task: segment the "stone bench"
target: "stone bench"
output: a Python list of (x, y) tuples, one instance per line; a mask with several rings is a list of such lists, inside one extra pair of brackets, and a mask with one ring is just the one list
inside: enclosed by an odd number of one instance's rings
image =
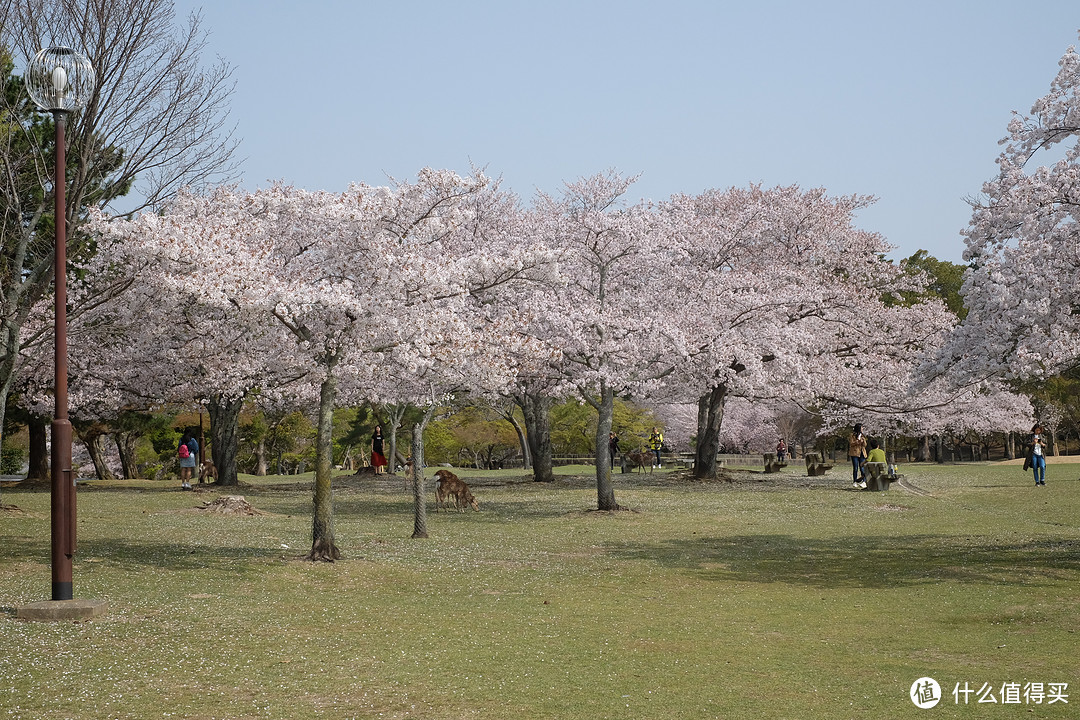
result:
[(891, 483), (895, 478), (888, 474), (888, 467), (887, 463), (879, 462), (868, 462), (864, 464), (866, 479), (866, 489), (872, 491), (888, 491)]
[(833, 468), (833, 464), (823, 462), (821, 454), (816, 452), (805, 453), (805, 459), (807, 475), (812, 477), (825, 475), (827, 471)]
[(764, 465), (764, 473), (774, 473), (778, 472), (783, 468), (787, 466), (787, 463), (782, 461), (778, 461), (775, 453), (763, 453)]

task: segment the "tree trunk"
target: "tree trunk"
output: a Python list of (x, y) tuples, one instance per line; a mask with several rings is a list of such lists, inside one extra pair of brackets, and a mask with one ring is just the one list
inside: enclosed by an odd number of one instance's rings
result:
[(523, 469), (529, 469), (532, 467), (531, 454), (526, 431), (522, 424), (518, 422), (514, 411), (515, 405), (510, 405), (509, 410), (503, 413), (503, 417), (512, 425), (517, 435), (522, 456), (523, 462)]
[(526, 429), (526, 436), (531, 457), (534, 481), (539, 482), (554, 482), (550, 419), (552, 399), (542, 394), (526, 392), (517, 401), (522, 408)]
[(433, 403), (428, 408), (420, 420), (414, 424), (411, 448), (413, 479), (414, 517), (414, 529), (411, 538), (416, 539), (428, 538), (426, 523), (426, 491), (423, 437), (426, 426), (435, 412), (435, 407)]
[(598, 510), (605, 511), (613, 511), (622, 509), (617, 503), (615, 499), (609, 453), (609, 436), (612, 429), (614, 390), (602, 381), (600, 391), (600, 400), (597, 407), (598, 413), (595, 454)]
[(935, 437), (936, 443), (936, 449), (935, 458), (936, 462), (940, 464), (944, 463), (944, 441), (943, 436), (939, 434)]
[[(19, 354), (20, 344), (19, 339), (23, 316), (11, 316), (6, 312), (0, 314), (0, 448), (3, 444), (8, 399), (15, 375), (15, 367)], [(10, 285), (0, 290), (0, 294), (5, 300), (5, 306), (8, 299), (19, 299), (20, 292), (14, 292)], [(13, 276), (9, 267), (6, 276), (9, 281), (13, 281), (15, 288), (19, 288), (22, 282), (18, 275)]]
[(256, 465), (255, 474), (258, 476), (263, 477), (267, 475), (267, 459), (265, 439), (260, 439), (256, 445), (255, 449)]
[(94, 432), (92, 433), (78, 433), (86, 448), (93, 464), (95, 468), (96, 477), (101, 480), (114, 480), (117, 478), (108, 467), (105, 455), (106, 453), (104, 446), (106, 435), (100, 432)]
[[(217, 473), (217, 484), (225, 486), (238, 486), (237, 460), (239, 436), (239, 418), (245, 400), (242, 396), (234, 399), (229, 399), (219, 394), (211, 396), (207, 407), (210, 419), (210, 430), (213, 462)], [(262, 459), (264, 472), (265, 470), (265, 454)]]
[(29, 443), (29, 466), (27, 480), (46, 480), (51, 479), (49, 461), (49, 454), (47, 432), (49, 423), (44, 419), (32, 414), (28, 421)]
[(133, 432), (117, 432), (113, 434), (120, 459), (122, 471), (124, 479), (135, 479), (139, 477), (139, 473), (137, 465), (137, 445), (140, 435)]
[(1009, 460), (1015, 459), (1014, 436), (1012, 432), (1005, 433), (1005, 457)]
[(712, 389), (699, 399), (698, 432), (694, 472), (696, 478), (705, 479), (715, 477), (717, 472), (717, 455), (719, 448), (719, 434), (723, 419), (727, 389), (725, 384)]
[(386, 408), (388, 420), (386, 430), (386, 434), (389, 445), (389, 451), (387, 456), (389, 467), (387, 473), (396, 474), (396, 460), (398, 453), (397, 447), (398, 443), (397, 436), (403, 418), (408, 409), (409, 405), (405, 403), (391, 405)]
[(927, 462), (931, 459), (930, 438), (928, 435), (922, 435), (919, 444), (916, 454), (915, 461), (920, 462)]
[(313, 504), (312, 547), (307, 559), (313, 561), (323, 561), (332, 562), (340, 558), (341, 554), (335, 542), (333, 523), (332, 471), (332, 450), (333, 416), (337, 382), (334, 373), (337, 357), (332, 357), (326, 366), (326, 376), (320, 388), (320, 399), (316, 443), (316, 465)]

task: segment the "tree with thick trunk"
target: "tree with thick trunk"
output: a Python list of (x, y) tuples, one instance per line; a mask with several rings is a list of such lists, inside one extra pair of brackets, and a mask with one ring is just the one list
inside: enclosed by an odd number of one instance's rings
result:
[(121, 467), (124, 479), (137, 479), (140, 475), (137, 460), (137, 446), (142, 434), (132, 430), (118, 430), (113, 433), (113, 437), (121, 463)]
[(108, 466), (106, 459), (106, 450), (105, 443), (108, 437), (108, 428), (102, 423), (98, 422), (84, 423), (76, 420), (73, 424), (73, 429), (78, 438), (82, 441), (87, 450), (95, 470), (96, 477), (101, 480), (115, 480), (116, 476)]
[(533, 392), (526, 389), (515, 396), (515, 401), (522, 410), (534, 481), (539, 482), (554, 482), (550, 411), (553, 403), (552, 399), (543, 393)]
[[(209, 399), (207, 406), (210, 419), (212, 458), (217, 474), (216, 484), (227, 486), (235, 486), (239, 485), (237, 459), (239, 447), (239, 418), (243, 409), (244, 397), (227, 397), (216, 392)], [(263, 473), (265, 476), (265, 458), (263, 458)]]
[(727, 397), (727, 388), (724, 384), (713, 388), (698, 400), (698, 430), (694, 469), (694, 476), (701, 479), (714, 478), (717, 473), (717, 457), (719, 450), (719, 436), (724, 416), (724, 410)]
[(26, 480), (45, 480), (50, 478), (49, 456), (46, 420), (32, 413), (28, 418), (29, 450), (28, 475)]

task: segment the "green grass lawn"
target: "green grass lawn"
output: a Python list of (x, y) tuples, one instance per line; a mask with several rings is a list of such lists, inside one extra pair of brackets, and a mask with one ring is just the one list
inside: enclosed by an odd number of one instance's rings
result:
[[(86, 623), (30, 623), (14, 618), (14, 606), (49, 598), (49, 494), (5, 488), (2, 502), (19, 508), (0, 513), (0, 718), (481, 718), (485, 719), (730, 718), (1076, 717), (1080, 698), (1080, 523), (1080, 466), (1050, 466), (1046, 488), (1036, 488), (1017, 466), (904, 466), (908, 479), (930, 495), (917, 495), (895, 486), (887, 493), (853, 492), (840, 466), (814, 486), (792, 465), (780, 482), (760, 483), (761, 475), (740, 473), (738, 483), (693, 483), (670, 474), (615, 476), (617, 500), (635, 512), (595, 513), (596, 491), (587, 476), (548, 484), (488, 484), (507, 473), (459, 473), (473, 482), (482, 512), (428, 514), (430, 539), (412, 541), (412, 504), (399, 482), (359, 481), (335, 490), (336, 537), (346, 558), (333, 565), (299, 561), (310, 545), (311, 495), (292, 478), (242, 479), (253, 485), (237, 491), (267, 515), (240, 518), (202, 513), (193, 508), (218, 493), (185, 493), (163, 483), (93, 483), (79, 492), (79, 549), (74, 568), (75, 596), (109, 601), (106, 617)], [(1001, 704), (1005, 683), (1067, 683), (1068, 702)], [(926, 675), (937, 679), (945, 697), (933, 710), (920, 710), (907, 697), (913, 681)], [(952, 690), (966, 683), (974, 691), (990, 684), (999, 703), (956, 704)]]

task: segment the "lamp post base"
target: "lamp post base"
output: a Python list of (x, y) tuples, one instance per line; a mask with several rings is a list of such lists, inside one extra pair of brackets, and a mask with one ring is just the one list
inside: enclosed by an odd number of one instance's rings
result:
[(103, 616), (107, 611), (108, 605), (107, 601), (99, 600), (73, 600), (54, 600), (37, 602), (15, 608), (16, 618), (34, 621), (83, 621)]

